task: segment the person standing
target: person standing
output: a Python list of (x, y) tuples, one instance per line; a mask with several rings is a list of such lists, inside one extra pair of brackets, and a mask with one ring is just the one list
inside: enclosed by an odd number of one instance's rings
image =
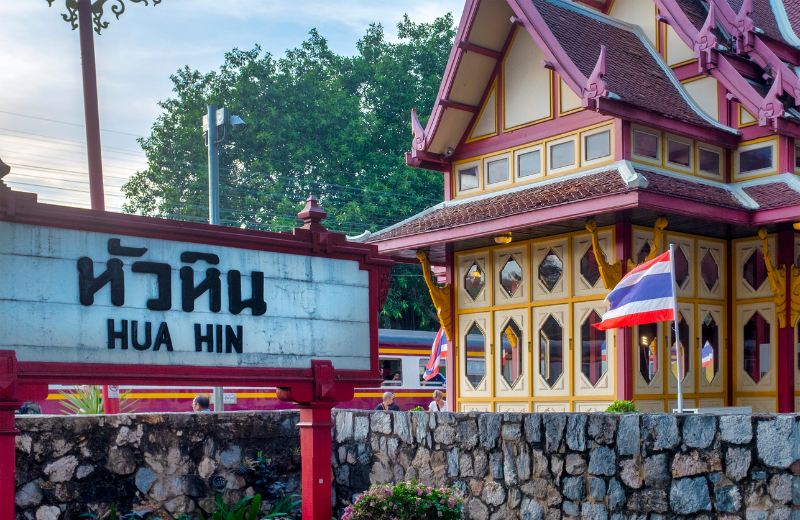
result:
[(201, 394), (195, 397), (193, 401), (192, 406), (193, 411), (198, 412), (210, 412), (209, 406), (210, 404), (208, 396)]
[(433, 392), (433, 401), (429, 405), (429, 411), (433, 412), (446, 411), (446, 402), (443, 398), (443, 393), (440, 389)]
[(374, 410), (393, 411), (401, 411), (398, 405), (394, 404), (395, 395), (391, 392), (385, 392), (383, 395), (382, 403), (378, 404)]

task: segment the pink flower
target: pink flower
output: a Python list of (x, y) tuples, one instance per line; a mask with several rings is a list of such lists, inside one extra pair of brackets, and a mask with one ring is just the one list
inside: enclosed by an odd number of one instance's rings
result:
[(439, 517), (442, 517), (443, 515), (441, 511), (438, 511), (437, 513)]
[(421, 496), (423, 492), (422, 488), (419, 488), (417, 491), (417, 495), (420, 496)]

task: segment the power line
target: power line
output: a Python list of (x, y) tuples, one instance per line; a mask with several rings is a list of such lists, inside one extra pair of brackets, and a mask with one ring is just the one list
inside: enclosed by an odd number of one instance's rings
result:
[[(44, 118), (28, 115), (11, 112), (0, 110), (0, 113), (2, 113), (22, 117), (50, 122), (83, 128), (85, 128), (85, 125), (67, 122)], [(100, 130), (106, 132), (137, 137), (145, 137), (145, 136), (112, 130), (105, 129), (101, 128)]]

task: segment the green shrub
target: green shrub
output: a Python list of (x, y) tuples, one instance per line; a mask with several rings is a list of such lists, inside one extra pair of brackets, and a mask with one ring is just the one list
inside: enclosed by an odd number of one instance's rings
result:
[(434, 488), (424, 486), (413, 481), (401, 482), (396, 485), (373, 486), (367, 491), (357, 496), (354, 504), (347, 507), (342, 516), (341, 520), (360, 520), (364, 519), (377, 520), (412, 520), (454, 520), (462, 518), (463, 501), (459, 490), (447, 487)]
[(632, 401), (617, 401), (615, 400), (613, 404), (609, 406), (606, 410), (607, 413), (641, 413), (641, 410), (638, 409)]
[(421, 406), (416, 406), (416, 407), (410, 410), (410, 411), (414, 412), (425, 411), (425, 409)]

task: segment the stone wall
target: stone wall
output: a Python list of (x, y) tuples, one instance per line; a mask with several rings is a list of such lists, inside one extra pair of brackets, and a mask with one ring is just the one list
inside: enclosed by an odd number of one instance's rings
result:
[[(334, 417), (332, 475), (335, 484), (331, 494), (337, 513), (369, 485), (415, 478), (426, 485), (456, 485), (465, 494), (465, 517), (477, 520), (556, 520), (581, 517), (596, 520), (656, 520), (681, 517), (762, 520), (800, 519), (800, 415), (731, 416), (646, 414), (523, 414), (336, 411)], [(235, 413), (65, 417), (47, 416), (18, 418), (17, 465), (17, 519), (22, 520), (72, 520), (87, 512), (105, 512), (111, 500), (127, 513), (131, 508), (154, 510), (164, 520), (200, 510), (209, 512), (217, 483), (226, 486), (228, 503), (258, 492), (273, 502), (282, 491), (299, 492), (300, 474), (299, 435), (296, 412), (239, 412)], [(254, 463), (260, 450), (269, 473), (259, 472)]]
[[(299, 492), (300, 470), (298, 412), (284, 412), (189, 413), (104, 416), (19, 416), (15, 424), (22, 433), (17, 437), (16, 508), (18, 520), (78, 520), (83, 513), (104, 514), (113, 500), (122, 514), (133, 510), (151, 510), (163, 520), (199, 510), (210, 512), (217, 485), (226, 487), (228, 504), (258, 492), (274, 502), (284, 485), (286, 492)], [(249, 469), (243, 462), (257, 461), (259, 450), (268, 472), (260, 471), (253, 463)]]
[(555, 520), (574, 518), (597, 520), (658, 520), (669, 518), (708, 518), (760, 520), (800, 520), (800, 476), (800, 417), (792, 415), (733, 416), (648, 414), (542, 414), (338, 412), (334, 442), (334, 474), (341, 507), (368, 484), (385, 483), (414, 478), (429, 486), (454, 485), (465, 491), (465, 517), (476, 520)]

